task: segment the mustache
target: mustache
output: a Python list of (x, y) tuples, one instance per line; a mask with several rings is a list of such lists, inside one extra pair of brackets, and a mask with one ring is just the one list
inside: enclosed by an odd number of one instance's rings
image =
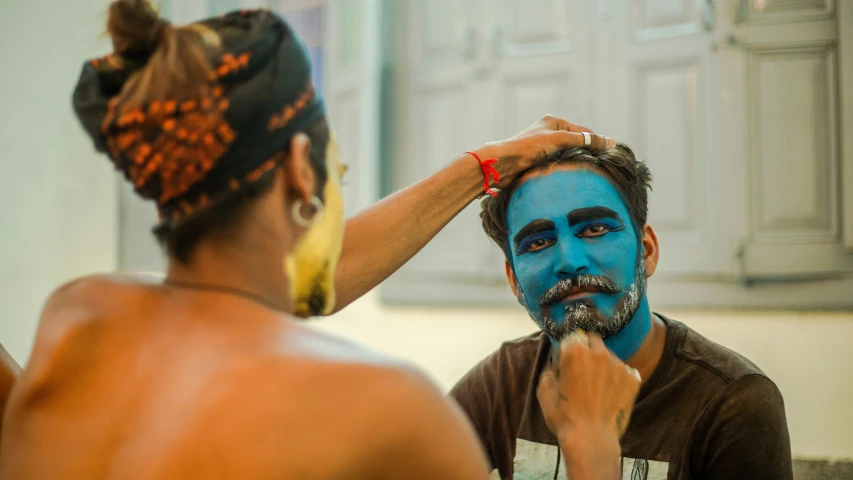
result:
[(540, 308), (546, 308), (555, 304), (570, 294), (572, 288), (577, 288), (581, 291), (587, 291), (614, 294), (619, 293), (621, 290), (614, 281), (605, 276), (586, 274), (582, 274), (574, 277), (561, 280), (548, 290), (541, 296), (539, 304)]

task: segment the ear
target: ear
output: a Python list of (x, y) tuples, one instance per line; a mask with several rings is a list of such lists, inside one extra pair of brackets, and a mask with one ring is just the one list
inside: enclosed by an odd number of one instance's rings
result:
[(645, 224), (642, 242), (644, 250), (643, 260), (647, 278), (652, 276), (654, 274), (659, 258), (659, 246), (656, 234), (651, 226)]
[(283, 166), (287, 193), (290, 196), (301, 199), (304, 203), (308, 204), (312, 197), (316, 195), (316, 179), (314, 170), (312, 166), (309, 154), (311, 147), (311, 142), (308, 136), (303, 133), (298, 133), (291, 139), (290, 146), (290, 153)]
[(505, 261), (505, 271), (508, 282), (511, 289), (513, 293), (517, 299), (519, 290), (517, 280), (511, 265), (509, 261)]

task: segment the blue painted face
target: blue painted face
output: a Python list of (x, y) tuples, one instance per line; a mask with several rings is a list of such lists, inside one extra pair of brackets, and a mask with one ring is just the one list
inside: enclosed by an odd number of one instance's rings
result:
[(596, 332), (603, 336), (608, 347), (624, 360), (630, 358), (643, 342), (650, 329), (650, 313), (645, 295), (645, 273), (642, 260), (643, 249), (627, 208), (617, 190), (602, 173), (586, 169), (557, 169), (528, 179), (516, 191), (511, 199), (508, 211), (509, 245), (511, 262), (517, 281), (520, 301), (540, 327), (555, 342), (572, 331), (579, 329)]

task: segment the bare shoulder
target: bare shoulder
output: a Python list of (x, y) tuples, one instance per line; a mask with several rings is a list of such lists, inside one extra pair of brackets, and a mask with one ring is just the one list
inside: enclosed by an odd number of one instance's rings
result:
[(485, 479), (487, 475), (487, 464), (485, 455), (473, 430), (465, 416), (455, 403), (444, 396), (425, 378), (418, 373), (402, 371), (388, 374), (378, 385), (375, 405), (369, 409), (367, 415), (384, 424), (368, 457), (372, 459), (375, 478), (442, 479)]
[(71, 332), (84, 331), (96, 324), (113, 304), (122, 304), (133, 291), (132, 287), (116, 282), (113, 277), (106, 275), (92, 275), (70, 281), (60, 286), (52, 292), (45, 303), (41, 313), (34, 354), (39, 354), (45, 347), (53, 345)]
[(41, 357), (43, 353), (50, 350), (72, 331), (86, 326), (93, 317), (93, 310), (97, 303), (90, 301), (95, 298), (108, 298), (112, 296), (112, 286), (105, 276), (90, 276), (68, 282), (55, 289), (48, 297), (42, 309), (30, 363), (30, 366)]
[[(313, 463), (330, 467), (329, 478), (408, 478), (414, 480), (430, 478), (463, 479), (486, 478), (486, 460), (473, 431), (456, 405), (445, 397), (427, 378), (412, 368), (342, 340), (315, 332), (304, 332), (298, 326), (287, 341), (301, 345), (233, 371), (221, 384), (239, 388), (226, 395), (237, 402), (223, 407), (232, 412), (240, 406), (241, 414), (227, 416), (235, 429), (240, 429), (244, 438), (277, 438), (276, 442), (296, 454), (285, 460), (311, 458)], [(247, 424), (258, 430), (247, 435)], [(247, 410), (245, 402), (251, 402), (255, 407)], [(285, 471), (293, 465), (289, 463), (280, 467)], [(224, 427), (220, 419), (217, 428)], [(358, 471), (350, 470), (356, 464)]]
[(112, 284), (106, 276), (94, 275), (76, 279), (68, 282), (55, 289), (49, 296), (45, 304), (42, 314), (42, 319), (50, 319), (52, 313), (76, 305), (82, 304), (92, 297), (98, 292), (103, 293), (112, 288)]
[(81, 319), (97, 316), (99, 307), (107, 307), (123, 301), (129, 296), (139, 293), (139, 286), (148, 284), (142, 277), (125, 277), (114, 275), (98, 274), (79, 278), (68, 282), (55, 289), (48, 298), (42, 311), (41, 319), (42, 323), (72, 318)]

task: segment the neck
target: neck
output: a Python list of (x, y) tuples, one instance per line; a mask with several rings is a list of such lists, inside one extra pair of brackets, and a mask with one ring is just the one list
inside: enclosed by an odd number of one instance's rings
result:
[(170, 259), (165, 283), (171, 282), (188, 286), (211, 287), (242, 292), (260, 299), (267, 305), (289, 313), (293, 311), (293, 304), (290, 294), (289, 280), (284, 272), (283, 263), (284, 251), (280, 248), (255, 244), (253, 248), (249, 248), (219, 243), (208, 242), (199, 244), (194, 250), (190, 261), (184, 264)]
[(657, 316), (652, 314), (645, 295), (637, 311), (629, 323), (618, 333), (604, 340), (609, 349), (628, 365), (638, 370), (644, 383), (651, 376), (662, 356), (666, 338), (666, 325)]
[(626, 326), (616, 334), (609, 337), (604, 340), (605, 345), (623, 361), (626, 361), (637, 353), (647, 338), (651, 328), (651, 313), (646, 296), (644, 295), (636, 311), (631, 319)]

